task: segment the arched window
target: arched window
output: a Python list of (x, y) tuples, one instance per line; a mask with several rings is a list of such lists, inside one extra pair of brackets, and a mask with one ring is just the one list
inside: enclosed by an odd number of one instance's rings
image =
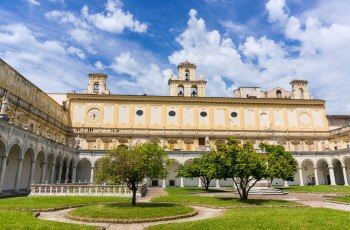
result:
[(191, 88), (191, 95), (192, 97), (196, 97), (198, 94), (197, 90), (197, 86), (196, 85), (192, 85)]
[(190, 80), (190, 73), (188, 69), (186, 69), (185, 72), (185, 79), (186, 81)]
[(304, 99), (304, 93), (303, 89), (300, 88), (299, 91), (300, 99)]
[(99, 83), (95, 82), (97, 83), (94, 83), (93, 92), (95, 93), (99, 93)]
[(282, 98), (282, 94), (281, 90), (276, 90), (276, 97), (278, 98)]
[(178, 96), (184, 96), (184, 86), (183, 85), (179, 85), (178, 88)]

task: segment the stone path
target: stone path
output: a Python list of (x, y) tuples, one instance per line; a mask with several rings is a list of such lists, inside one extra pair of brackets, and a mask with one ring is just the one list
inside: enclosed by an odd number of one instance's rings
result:
[(144, 229), (149, 226), (154, 225), (172, 223), (178, 223), (183, 222), (196, 221), (210, 218), (218, 216), (222, 214), (226, 209), (220, 209), (206, 208), (204, 207), (190, 206), (198, 210), (198, 215), (192, 217), (174, 220), (145, 223), (129, 224), (121, 224), (99, 223), (90, 223), (72, 220), (65, 218), (65, 214), (74, 209), (69, 209), (61, 210), (53, 212), (42, 212), (38, 218), (41, 219), (61, 222), (78, 224), (82, 224), (95, 226), (104, 227), (109, 230), (140, 230)]
[(296, 201), (299, 203), (315, 208), (327, 208), (344, 211), (350, 211), (350, 205), (334, 203), (330, 202), (322, 201)]

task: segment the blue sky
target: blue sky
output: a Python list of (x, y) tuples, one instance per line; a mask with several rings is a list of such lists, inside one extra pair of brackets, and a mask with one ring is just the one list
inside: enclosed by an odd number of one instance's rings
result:
[(327, 100), (327, 109), (329, 113), (350, 113), (349, 77), (350, 71), (350, 18), (349, 14), (350, 4), (348, 0), (327, 1), (323, 0), (178, 0), (171, 1), (155, 0), (132, 1), (122, 0), (83, 1), (73, 0), (16, 0), (0, 2), (0, 57), (14, 67), (31, 81), (47, 92), (67, 92), (73, 90), (82, 91), (86, 88), (88, 72), (106, 72), (109, 76), (108, 86), (113, 93), (167, 95), (167, 80), (171, 74), (176, 74), (176, 64), (187, 59), (197, 64), (199, 74), (203, 74), (208, 81), (208, 96), (232, 96), (233, 89), (240, 86), (260, 86), (265, 90), (280, 86), (290, 90), (289, 82), (293, 79), (305, 79), (309, 81), (312, 97)]

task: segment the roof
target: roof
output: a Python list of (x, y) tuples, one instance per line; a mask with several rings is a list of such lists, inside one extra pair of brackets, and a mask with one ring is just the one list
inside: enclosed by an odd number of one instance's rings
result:
[(188, 62), (187, 60), (183, 62), (182, 62), (178, 65), (178, 69), (180, 67), (191, 67), (196, 68), (196, 65), (194, 63)]

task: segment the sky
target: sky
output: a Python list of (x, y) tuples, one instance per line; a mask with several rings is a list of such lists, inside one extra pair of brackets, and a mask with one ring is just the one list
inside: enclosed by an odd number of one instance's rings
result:
[(171, 74), (176, 74), (177, 63), (187, 60), (197, 65), (197, 73), (203, 75), (207, 81), (207, 96), (232, 97), (234, 88), (249, 86), (260, 86), (264, 91), (280, 86), (291, 91), (289, 82), (294, 79), (308, 80), (311, 97), (328, 101), (326, 105), (328, 114), (350, 114), (350, 108), (350, 13), (350, 0), (344, 0), (192, 0), (84, 0), (0, 0), (0, 57), (44, 91), (52, 93), (76, 91), (81, 93), (87, 86), (87, 74), (93, 72), (101, 72), (109, 74), (108, 87), (114, 94), (131, 94), (168, 95), (167, 82)]

